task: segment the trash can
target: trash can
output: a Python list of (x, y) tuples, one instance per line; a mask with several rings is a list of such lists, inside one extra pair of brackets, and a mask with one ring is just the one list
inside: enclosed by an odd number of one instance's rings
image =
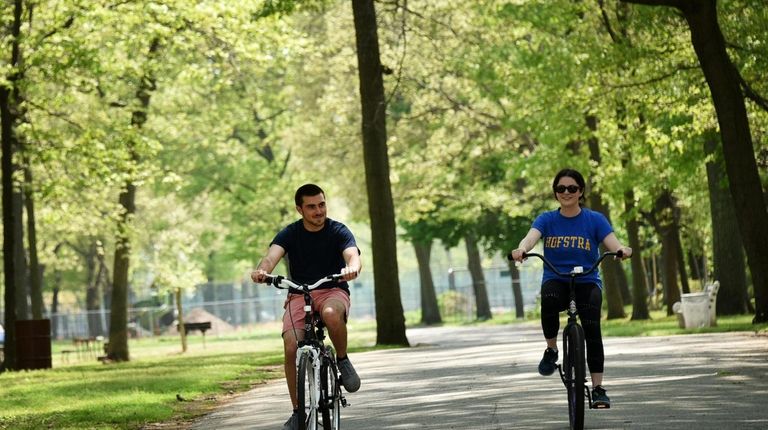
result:
[(710, 309), (709, 310), (710, 304), (709, 294), (705, 292), (700, 292), (696, 293), (689, 293), (681, 295), (682, 313), (685, 323), (685, 328), (699, 328), (711, 326)]
[(52, 367), (51, 352), (51, 328), (49, 319), (43, 319), (39, 320), (24, 320), (16, 321), (15, 327), (16, 331), (17, 367), (20, 370), (46, 369)]

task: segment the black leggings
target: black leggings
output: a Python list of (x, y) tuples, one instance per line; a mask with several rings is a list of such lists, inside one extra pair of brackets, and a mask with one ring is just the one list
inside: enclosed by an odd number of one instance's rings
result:
[[(602, 373), (604, 369), (604, 352), (601, 334), (600, 318), (602, 299), (602, 291), (596, 284), (576, 284), (576, 301), (579, 318), (585, 334), (586, 344), (587, 363), (591, 373)], [(568, 282), (557, 280), (548, 280), (541, 287), (542, 308), (541, 313), (541, 322), (545, 338), (550, 339), (557, 337), (559, 329), (559, 313), (567, 309), (570, 303)]]

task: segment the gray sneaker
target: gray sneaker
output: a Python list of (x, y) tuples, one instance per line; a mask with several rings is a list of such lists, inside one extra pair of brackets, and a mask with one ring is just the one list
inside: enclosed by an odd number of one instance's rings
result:
[(343, 385), (346, 391), (352, 393), (358, 391), (360, 387), (361, 381), (350, 360), (347, 357), (338, 361), (338, 367), (341, 374), (342, 385)]
[(298, 413), (294, 412), (291, 416), (284, 424), (282, 428), (282, 430), (298, 430), (299, 426)]

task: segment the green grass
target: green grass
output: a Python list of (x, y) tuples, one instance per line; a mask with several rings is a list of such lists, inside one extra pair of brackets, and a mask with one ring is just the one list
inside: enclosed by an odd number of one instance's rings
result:
[[(247, 390), (270, 379), (282, 377), (282, 345), (277, 324), (270, 324), (224, 336), (207, 336), (204, 348), (200, 334), (190, 335), (188, 352), (181, 355), (179, 337), (159, 337), (130, 340), (131, 361), (126, 363), (100, 364), (93, 358), (80, 358), (70, 355), (71, 363), (62, 363), (61, 349), (71, 349), (71, 343), (58, 341), (53, 344), (53, 369), (0, 373), (0, 429), (139, 429), (151, 423), (186, 421), (209, 411), (230, 395)], [(651, 336), (724, 331), (768, 332), (768, 324), (751, 325), (751, 315), (718, 317), (718, 327), (691, 330), (679, 329), (676, 316), (668, 317), (662, 312), (653, 312), (649, 321), (603, 320), (604, 336)], [(350, 321), (349, 334), (350, 352), (374, 349), (376, 330), (375, 321)], [(448, 320), (444, 325), (497, 324), (521, 324), (512, 313), (497, 313), (491, 321)], [(406, 322), (409, 327), (418, 326), (419, 313), (406, 314)], [(524, 323), (536, 323), (539, 317), (532, 315)], [(176, 401), (177, 393), (188, 401)]]
[[(62, 363), (61, 350), (72, 348), (69, 342), (53, 342), (53, 369), (32, 371), (6, 372), (0, 375), (0, 429), (138, 429), (150, 423), (187, 420), (208, 411), (229, 395), (247, 390), (270, 379), (282, 377), (283, 356), (279, 325), (272, 324), (248, 332), (216, 337), (207, 335), (205, 348), (199, 335), (190, 335), (188, 353), (181, 354), (179, 337), (160, 337), (130, 340), (129, 347), (132, 361), (124, 363), (101, 364), (94, 358), (77, 357), (70, 353), (70, 363)], [(375, 341), (375, 322), (354, 323), (350, 324), (350, 351), (371, 349)], [(177, 393), (188, 401), (181, 402), (176, 399)]]

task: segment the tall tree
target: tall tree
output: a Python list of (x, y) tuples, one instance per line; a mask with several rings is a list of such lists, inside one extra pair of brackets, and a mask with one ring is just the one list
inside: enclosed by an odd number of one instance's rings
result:
[(371, 228), (377, 322), (377, 344), (409, 345), (405, 332), (405, 322), (399, 288), (394, 209), (389, 174), (389, 159), (387, 145), (386, 116), (386, 103), (383, 82), (383, 69), (380, 58), (376, 13), (373, 0), (352, 0), (357, 52), (360, 98), (362, 109), (362, 129), (363, 151)]
[(14, 251), (16, 244), (15, 230), (16, 218), (13, 209), (14, 168), (13, 153), (16, 145), (19, 105), (19, 90), (17, 86), (21, 77), (19, 70), (20, 62), (19, 38), (22, 21), (23, 0), (13, 0), (13, 18), (4, 30), (10, 35), (7, 56), (11, 71), (5, 76), (5, 81), (0, 87), (0, 136), (2, 148), (2, 184), (3, 230), (4, 290), (5, 322), (4, 358), (1, 370), (15, 370), (17, 366), (16, 335), (15, 327), (16, 319), (16, 276), (17, 266), (14, 257)]
[(434, 282), (430, 266), (431, 253), (433, 242), (429, 241), (425, 243), (413, 240), (413, 244), (418, 264), (420, 283), (421, 315), (421, 324), (432, 325), (442, 323)]
[(714, 279), (721, 283), (717, 298), (717, 314), (728, 315), (746, 313), (748, 299), (746, 271), (743, 252), (743, 245), (736, 221), (733, 203), (728, 187), (720, 149), (716, 136), (709, 134), (704, 140), (705, 150), (713, 157), (707, 164), (708, 187), (710, 191), (710, 207), (712, 219), (712, 239), (714, 274)]
[(675, 8), (681, 12), (687, 22), (691, 35), (691, 40), (710, 90), (720, 130), (724, 159), (740, 233), (743, 238), (749, 267), (753, 278), (756, 306), (754, 323), (768, 322), (768, 242), (764, 238), (768, 237), (768, 212), (765, 201), (753, 197), (763, 195), (744, 98), (747, 86), (726, 50), (726, 43), (718, 21), (717, 0), (621, 0), (630, 3), (657, 6), (666, 6)]
[(473, 233), (467, 233), (464, 237), (468, 260), (468, 269), (471, 275), (476, 308), (476, 316), (479, 321), (488, 320), (492, 318), (492, 314), (488, 297), (487, 287), (481, 263), (481, 258), (478, 243)]

